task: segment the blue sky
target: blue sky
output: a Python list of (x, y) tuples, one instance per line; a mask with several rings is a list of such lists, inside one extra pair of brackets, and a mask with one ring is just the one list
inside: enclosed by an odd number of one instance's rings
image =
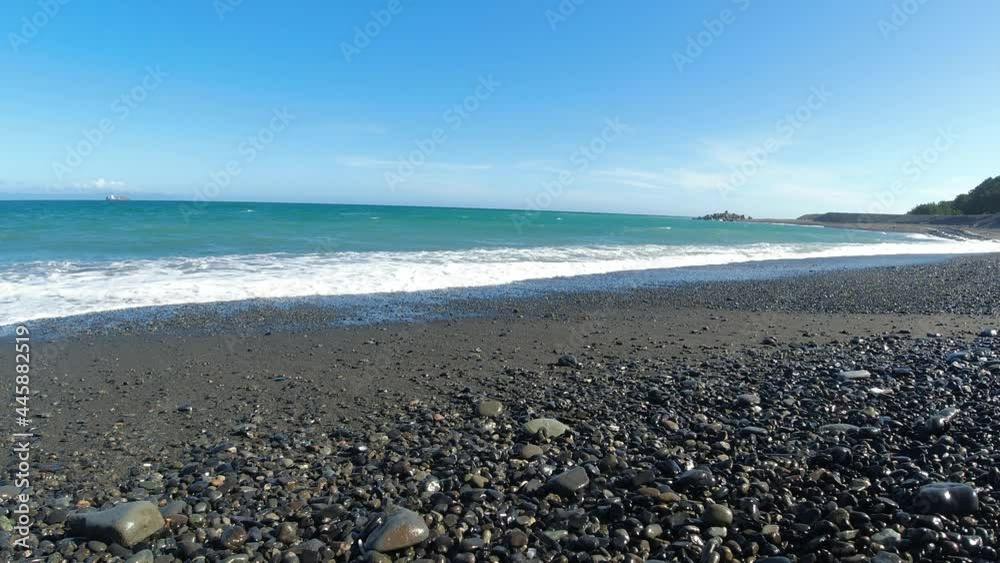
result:
[(0, 131), (0, 197), (98, 197), (117, 192), (148, 198), (341, 202), (692, 214), (728, 209), (758, 216), (784, 217), (826, 210), (903, 212), (919, 202), (951, 197), (1000, 172), (997, 129), (1000, 46), (995, 30), (1000, 4), (990, 0), (816, 0), (724, 0), (697, 2), (566, 0), (443, 1), (413, 0), (340, 1), (200, 0), (105, 2), (94, 0), (8, 0), (0, 4)]

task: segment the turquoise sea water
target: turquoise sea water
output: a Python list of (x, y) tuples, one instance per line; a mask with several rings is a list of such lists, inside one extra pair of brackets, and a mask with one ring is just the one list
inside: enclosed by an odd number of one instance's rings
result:
[(688, 218), (582, 213), (309, 204), (64, 201), (54, 202), (0, 201), (0, 325), (25, 320), (149, 305), (222, 301), (261, 297), (291, 297), (315, 295), (347, 295), (493, 285), (525, 280), (624, 271), (806, 257), (998, 251), (994, 243), (956, 242), (918, 236), (783, 225), (692, 221)]

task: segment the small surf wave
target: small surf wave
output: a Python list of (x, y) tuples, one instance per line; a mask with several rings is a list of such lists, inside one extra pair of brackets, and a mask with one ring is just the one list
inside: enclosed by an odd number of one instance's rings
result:
[(521, 281), (629, 271), (729, 264), (769, 260), (919, 254), (960, 254), (1000, 252), (1000, 241), (916, 240), (870, 244), (789, 243), (785, 244), (764, 243), (722, 246), (688, 245), (587, 246), (402, 252), (343, 252), (308, 254), (264, 254), (187, 258), (180, 257), (98, 263), (32, 262), (0, 268), (0, 326), (31, 320), (140, 307), (229, 301), (260, 298), (354, 295), (492, 286)]

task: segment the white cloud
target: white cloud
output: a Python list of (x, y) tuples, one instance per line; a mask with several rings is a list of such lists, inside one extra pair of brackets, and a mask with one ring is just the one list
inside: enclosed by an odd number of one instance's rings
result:
[(544, 160), (530, 160), (526, 161), (519, 161), (514, 164), (514, 168), (521, 171), (550, 174), (558, 174), (567, 168), (556, 161)]
[(398, 165), (398, 162), (389, 160), (382, 160), (363, 157), (337, 157), (337, 165), (353, 168), (389, 168)]
[[(401, 161), (396, 160), (389, 160), (364, 157), (339, 157), (336, 162), (342, 166), (352, 168), (369, 168), (394, 169), (398, 167)], [(418, 167), (443, 171), (464, 171), (489, 170), (493, 168), (493, 164), (477, 164), (434, 162), (426, 162)]]
[(727, 173), (701, 171), (684, 168), (670, 168), (659, 171), (651, 171), (621, 168), (593, 171), (592, 176), (604, 178), (618, 184), (644, 189), (655, 189), (714, 190), (720, 188), (727, 180)]
[(108, 180), (104, 178), (98, 178), (90, 181), (74, 183), (71, 187), (79, 189), (106, 190), (110, 189), (123, 188), (127, 186), (127, 182), (119, 180)]

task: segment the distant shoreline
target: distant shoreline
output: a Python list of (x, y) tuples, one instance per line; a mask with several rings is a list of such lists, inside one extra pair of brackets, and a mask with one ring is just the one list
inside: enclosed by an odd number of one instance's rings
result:
[(943, 215), (908, 215), (851, 213), (831, 212), (829, 213), (805, 215), (796, 219), (754, 219), (749, 222), (757, 223), (813, 226), (872, 231), (926, 234), (943, 238), (963, 239), (1000, 240), (1000, 214), (947, 216)]

